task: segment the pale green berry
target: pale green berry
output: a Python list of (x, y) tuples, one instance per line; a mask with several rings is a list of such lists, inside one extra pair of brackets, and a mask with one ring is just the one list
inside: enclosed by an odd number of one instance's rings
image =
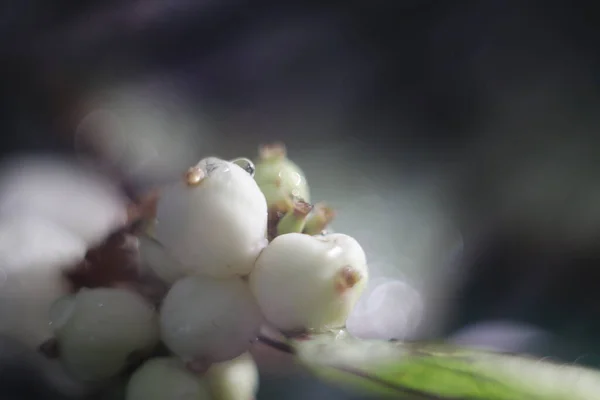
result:
[(152, 350), (159, 341), (158, 318), (153, 308), (140, 295), (124, 289), (108, 288), (99, 288), (95, 289), (82, 289), (77, 294), (65, 297), (57, 301), (51, 309), (50, 322), (56, 336), (61, 361), (69, 372), (83, 381), (101, 381), (115, 376), (125, 368), (132, 355), (143, 354)]
[(285, 212), (289, 210), (285, 206), (291, 206), (288, 199), (299, 198), (310, 203), (310, 191), (304, 174), (300, 167), (290, 160), (287, 156), (286, 147), (282, 144), (262, 145), (259, 150), (259, 157), (255, 165), (255, 173), (254, 178), (265, 195), (269, 208)]
[(208, 370), (205, 377), (210, 389), (212, 395), (214, 400), (249, 400), (254, 398), (258, 390), (259, 382), (259, 375), (257, 367), (250, 353), (245, 353), (234, 359), (227, 361), (213, 364)]
[(148, 360), (132, 374), (126, 389), (126, 400), (214, 400), (215, 398), (211, 396), (207, 385), (204, 379), (188, 370), (182, 361), (176, 358), (166, 357), (160, 357)]
[(319, 332), (342, 327), (353, 307), (363, 291), (368, 279), (368, 268), (365, 254), (359, 243), (351, 237), (343, 234), (332, 234), (321, 236), (312, 236), (296, 233), (289, 233), (277, 237), (263, 250), (249, 279), (250, 286), (266, 319), (276, 327), (285, 332), (292, 332), (306, 330)]

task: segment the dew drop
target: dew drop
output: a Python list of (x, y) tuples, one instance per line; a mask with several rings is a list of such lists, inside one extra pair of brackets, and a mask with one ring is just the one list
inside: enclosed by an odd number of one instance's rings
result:
[(231, 162), (239, 166), (247, 172), (250, 176), (254, 177), (255, 171), (256, 169), (254, 163), (250, 160), (246, 158), (238, 158), (231, 161)]

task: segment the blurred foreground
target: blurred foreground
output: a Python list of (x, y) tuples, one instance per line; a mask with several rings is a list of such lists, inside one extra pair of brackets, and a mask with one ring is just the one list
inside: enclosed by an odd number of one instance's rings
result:
[[(353, 235), (363, 244), (376, 278), (349, 324), (362, 336), (390, 339), (450, 339), (460, 343), (517, 351), (600, 367), (598, 272), (600, 228), (599, 116), (600, 93), (596, 76), (598, 31), (595, 16), (584, 2), (534, 3), (414, 1), (374, 6), (353, 2), (344, 7), (302, 8), (303, 12), (257, 3), (231, 2), (229, 6), (179, 0), (172, 2), (84, 2), (69, 12), (34, 1), (11, 2), (0, 25), (11, 43), (1, 44), (7, 71), (3, 76), (2, 143), (3, 154), (51, 152), (91, 169), (128, 201), (167, 180), (207, 155), (253, 157), (259, 144), (279, 140), (286, 142), (291, 157), (304, 169), (315, 198), (329, 202), (339, 211), (333, 229)], [(269, 372), (259, 398), (332, 398), (338, 393), (307, 379), (275, 373), (282, 370), (273, 355), (264, 355), (263, 363)], [(90, 222), (94, 215), (75, 193), (43, 186), (31, 197), (76, 220)], [(0, 315), (16, 315), (7, 299), (0, 294)], [(0, 268), (0, 291), (9, 277)], [(17, 393), (16, 380), (6, 379), (10, 391)], [(74, 190), (87, 196), (92, 188)], [(14, 214), (12, 205), (4, 215)]]

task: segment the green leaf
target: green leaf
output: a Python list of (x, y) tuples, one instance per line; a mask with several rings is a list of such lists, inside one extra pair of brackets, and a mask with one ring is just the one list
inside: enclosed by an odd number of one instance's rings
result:
[(317, 335), (305, 340), (294, 340), (292, 344), (299, 360), (318, 377), (367, 394), (391, 397), (398, 399), (542, 400), (600, 400), (600, 371), (568, 364), (564, 365), (520, 355), (499, 353), (432, 343), (409, 343), (363, 340), (356, 339), (341, 331), (336, 333)]

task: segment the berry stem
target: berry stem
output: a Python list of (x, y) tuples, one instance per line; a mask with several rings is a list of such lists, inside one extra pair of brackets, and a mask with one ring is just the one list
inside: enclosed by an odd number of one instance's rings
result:
[(281, 235), (289, 233), (301, 233), (305, 226), (307, 218), (313, 207), (308, 203), (302, 200), (296, 200), (294, 203), (293, 208), (282, 217), (277, 226), (277, 235)]
[(307, 219), (306, 222), (303, 233), (310, 235), (317, 235), (324, 231), (325, 229), (331, 222), (335, 217), (335, 210), (323, 203), (317, 203), (314, 207), (312, 212)]

